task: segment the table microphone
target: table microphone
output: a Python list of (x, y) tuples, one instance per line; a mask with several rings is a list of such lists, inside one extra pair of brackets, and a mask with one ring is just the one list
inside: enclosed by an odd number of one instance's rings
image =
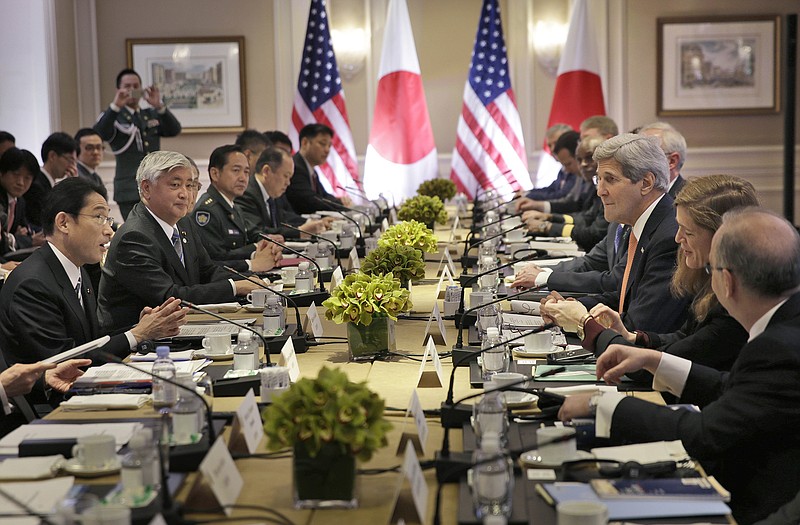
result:
[(318, 284), (321, 292), (325, 292), (321, 268), (317, 262), (312, 258), (311, 258), (299, 251), (289, 247), (271, 238), (265, 234), (259, 232), (259, 236), (265, 240), (279, 246), (280, 247), (285, 250), (311, 262), (316, 268), (318, 273)]
[(378, 204), (371, 200), (363, 190), (342, 186), (341, 184), (337, 184), (338, 188), (355, 197), (359, 198), (373, 206), (378, 210), (377, 218), (382, 214), (382, 210)]
[(331, 201), (326, 200), (319, 196), (315, 196), (316, 200), (320, 200), (332, 205), (340, 210), (348, 211), (362, 215), (367, 218), (368, 224), (368, 232), (372, 232), (373, 228), (372, 221), (368, 214), (360, 210), (359, 210), (345, 206), (337, 202)]
[(485, 213), (496, 210), (513, 202), (520, 199), (522, 197), (516, 197), (507, 202), (504, 202), (489, 209), (484, 212)]
[[(520, 217), (524, 214), (521, 212), (518, 213), (510, 214), (491, 222), (480, 225), (476, 224), (473, 225), (473, 230), (484, 228), (500, 223), (511, 218)], [(503, 204), (508, 204), (507, 202)]]
[(216, 313), (200, 307), (192, 303), (185, 300), (181, 300), (181, 306), (183, 306), (205, 314), (233, 325), (250, 332), (256, 335), (261, 340), (264, 345), (266, 362), (266, 366), (269, 367), (273, 366), (271, 362), (266, 339), (260, 332), (246, 325), (228, 319)]
[(289, 229), (308, 235), (312, 238), (321, 241), (327, 242), (333, 246), (333, 250), (337, 260), (337, 264), (341, 267), (341, 261), (339, 255), (339, 250), (336, 244), (332, 241), (316, 234), (303, 230), (297, 227), (291, 225), (287, 223), (282, 222), (280, 225)]
[(488, 237), (483, 238), (473, 243), (467, 250), (467, 252), (472, 248), (476, 247), (488, 241), (496, 238), (501, 237), (512, 231), (527, 227), (527, 224), (524, 222), (516, 226), (503, 230), (498, 233)]
[(465, 287), (471, 284), (481, 277), (493, 272), (510, 267), (519, 262), (522, 262), (538, 258), (540, 256), (536, 251), (521, 258), (513, 260), (507, 263), (502, 264), (493, 268), (480, 273), (471, 275), (469, 274), (462, 274), (459, 278), (462, 285), (462, 292), (460, 300), (458, 312), (463, 312), (464, 298), (464, 293), (463, 291)]
[[(304, 353), (307, 349), (307, 342), (306, 335), (302, 328), (301, 318), (297, 304), (289, 295), (279, 292), (248, 276), (228, 266), (223, 266), (224, 269), (244, 279), (285, 299), (294, 308), (296, 319), (296, 331), (291, 337), (296, 353)], [(269, 353), (268, 349), (265, 346), (265, 353)]]

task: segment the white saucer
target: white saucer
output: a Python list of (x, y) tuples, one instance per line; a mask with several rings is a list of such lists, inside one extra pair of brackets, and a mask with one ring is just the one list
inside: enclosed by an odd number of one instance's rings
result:
[(510, 408), (519, 408), (528, 406), (538, 400), (538, 396), (527, 392), (508, 391), (503, 393), (506, 405)]
[(529, 350), (524, 346), (517, 347), (513, 349), (514, 353), (522, 357), (539, 357), (546, 356), (553, 353), (563, 350), (563, 347), (553, 345), (550, 349), (546, 350)]
[[(538, 449), (534, 449), (526, 452), (520, 456), (520, 460), (524, 466), (531, 468), (560, 468), (563, 462), (546, 462), (542, 460), (538, 453)], [(586, 459), (593, 459), (594, 455), (588, 452), (580, 450), (577, 450), (576, 455), (572, 458), (563, 461), (572, 461)]]
[(63, 463), (62, 468), (64, 471), (77, 477), (84, 477), (88, 478), (95, 477), (99, 477), (115, 473), (119, 471), (121, 467), (120, 457), (116, 456), (112, 460), (103, 467), (88, 467), (78, 462), (77, 458), (71, 458)]
[(206, 353), (201, 350), (197, 350), (199, 351), (195, 351), (195, 357), (208, 359), (214, 361), (221, 361), (232, 360), (234, 356), (233, 350), (229, 350), (228, 352), (220, 354), (214, 353)]

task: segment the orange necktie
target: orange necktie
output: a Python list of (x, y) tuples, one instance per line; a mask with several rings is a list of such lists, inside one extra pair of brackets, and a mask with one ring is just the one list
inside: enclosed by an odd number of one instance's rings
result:
[(625, 299), (627, 289), (628, 281), (632, 265), (636, 252), (638, 242), (632, 230), (629, 236), (627, 258), (620, 294), (619, 308), (618, 311), (621, 315), (624, 311)]

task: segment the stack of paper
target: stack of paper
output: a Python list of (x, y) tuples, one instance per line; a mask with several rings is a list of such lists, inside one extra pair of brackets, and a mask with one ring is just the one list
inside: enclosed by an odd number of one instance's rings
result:
[[(187, 361), (193, 358), (195, 351), (193, 350), (186, 350), (182, 351), (171, 351), (169, 354), (170, 359), (176, 362), (179, 361)], [(146, 354), (133, 354), (130, 359), (133, 362), (152, 362), (157, 359), (157, 355), (154, 351)]]
[(148, 394), (133, 394), (113, 393), (111, 394), (98, 394), (74, 396), (60, 404), (62, 409), (70, 411), (87, 411), (136, 409), (140, 408), (146, 404), (150, 397)]

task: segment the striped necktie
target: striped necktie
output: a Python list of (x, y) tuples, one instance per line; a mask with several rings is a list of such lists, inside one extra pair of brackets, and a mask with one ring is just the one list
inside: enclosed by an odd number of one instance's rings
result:
[(171, 239), (174, 249), (182, 264), (185, 266), (184, 257), (180, 235), (177, 228), (173, 228), (173, 233)]

